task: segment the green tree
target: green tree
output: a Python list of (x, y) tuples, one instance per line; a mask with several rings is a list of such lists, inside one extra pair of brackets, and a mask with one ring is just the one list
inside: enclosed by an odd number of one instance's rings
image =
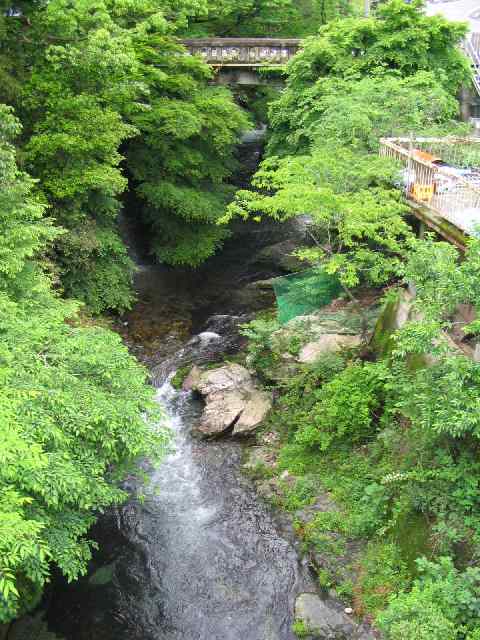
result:
[[(213, 224), (223, 211), (232, 191), (224, 185), (234, 165), (233, 155), (238, 133), (247, 126), (247, 120), (227, 90), (209, 86), (211, 71), (201, 60), (187, 56), (174, 37), (178, 29), (185, 28), (190, 18), (205, 14), (208, 5), (201, 0), (152, 4), (146, 0), (134, 3), (118, 0), (76, 0), (73, 4), (62, 0), (45, 3), (22, 3), (18, 14), (2, 20), (6, 41), (1, 45), (7, 61), (19, 54), (12, 68), (3, 68), (15, 87), (9, 92), (25, 127), (20, 141), (22, 166), (39, 181), (37, 186), (55, 222), (66, 230), (54, 243), (53, 257), (65, 295), (83, 299), (96, 314), (109, 309), (123, 311), (131, 305), (133, 266), (116, 226), (122, 195), (128, 187), (125, 165), (133, 175), (133, 185), (145, 202), (141, 215), (152, 234), (152, 253), (171, 263), (198, 264), (218, 247), (228, 231)], [(20, 96), (14, 93), (20, 86), (17, 77), (22, 79)]]
[(234, 189), (226, 183), (236, 165), (234, 153), (239, 134), (249, 126), (248, 118), (235, 104), (228, 89), (208, 85), (212, 70), (199, 59), (183, 55), (182, 48), (161, 38), (142, 34), (135, 41), (137, 56), (141, 63), (141, 73), (150, 90), (142, 109), (131, 117), (138, 134), (127, 147), (127, 164), (132, 175), (136, 191), (142, 202), (141, 216), (151, 235), (150, 249), (160, 262), (196, 266), (215, 252), (228, 234), (228, 230), (216, 224), (233, 196)]
[(56, 243), (54, 256), (66, 294), (85, 300), (96, 313), (109, 308), (123, 310), (131, 304), (132, 295), (130, 286), (133, 268), (117, 229), (116, 221), (120, 206), (118, 198), (128, 184), (119, 167), (122, 157), (118, 150), (121, 143), (135, 132), (134, 128), (125, 122), (121, 112), (127, 109), (138, 93), (134, 80), (138, 65), (126, 31), (115, 24), (107, 3), (76, 2), (73, 6), (61, 0), (55, 0), (32, 12), (28, 38), (36, 43), (35, 50), (26, 42), (27, 58), (32, 66), (30, 78), (24, 83), (20, 114), (25, 127), (25, 141), (21, 152), (24, 165), (33, 176), (39, 179), (39, 186), (56, 222), (67, 230)]
[(289, 87), (271, 107), (270, 115), (272, 131), (268, 146), (268, 153), (274, 155), (285, 155), (307, 152), (312, 145), (321, 147), (326, 139), (332, 139), (359, 152), (378, 152), (380, 138), (418, 133), (425, 136), (465, 131), (456, 121), (458, 114), (458, 100), (440, 85), (432, 72), (422, 71), (404, 78), (395, 75), (369, 76), (358, 79), (347, 79), (332, 77), (321, 78), (304, 87)]
[(330, 274), (337, 274), (344, 285), (351, 288), (365, 281), (378, 285), (401, 273), (405, 242), (411, 232), (403, 217), (407, 207), (401, 202), (400, 193), (386, 186), (395, 169), (378, 156), (359, 156), (342, 147), (319, 148), (307, 156), (297, 156), (280, 159), (273, 157), (264, 162), (254, 181), (260, 192), (239, 192), (229, 209), (230, 215), (253, 216), (266, 215), (282, 221), (294, 217), (308, 214), (311, 220), (310, 233), (315, 245), (298, 252), (300, 256), (312, 263), (323, 263)]
[(469, 63), (458, 47), (466, 32), (466, 25), (449, 21), (440, 16), (425, 16), (423, 0), (413, 0), (410, 4), (400, 0), (390, 0), (379, 8), (374, 17), (368, 18), (349, 17), (332, 21), (321, 29), (318, 36), (306, 40), (304, 50), (289, 63), (289, 87), (298, 90), (317, 81), (321, 77), (333, 76), (353, 80), (366, 76), (396, 74), (402, 77), (413, 75), (420, 71), (434, 72), (438, 82), (454, 96), (461, 84), (471, 76)]
[(146, 455), (155, 461), (165, 449), (166, 433), (160, 425), (157, 407), (152, 399), (153, 390), (146, 382), (146, 372), (129, 354), (115, 333), (93, 326), (82, 326), (78, 314), (78, 304), (59, 300), (51, 291), (50, 281), (42, 271), (40, 258), (59, 233), (43, 215), (45, 208), (33, 194), (34, 181), (16, 168), (12, 137), (19, 133), (19, 126), (8, 107), (0, 105), (0, 396), (0, 622), (8, 621), (36, 602), (54, 564), (70, 580), (85, 572), (93, 544), (88, 538), (88, 531), (98, 512), (126, 498), (118, 483), (133, 467), (138, 457)]
[(300, 37), (316, 33), (319, 27), (339, 15), (350, 12), (350, 0), (302, 0), (298, 3), (291, 0), (220, 0), (220, 2), (209, 2), (207, 14), (192, 22), (189, 28), (189, 32), (197, 36), (204, 36), (213, 35), (223, 37), (236, 37), (240, 36), (249, 37)]

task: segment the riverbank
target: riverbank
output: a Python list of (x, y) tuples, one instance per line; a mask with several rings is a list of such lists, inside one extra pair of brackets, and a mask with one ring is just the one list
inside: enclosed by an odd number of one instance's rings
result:
[[(358, 460), (351, 460), (351, 450), (342, 449), (327, 458), (305, 448), (292, 446), (291, 437), (302, 419), (315, 420), (312, 403), (308, 398), (318, 392), (322, 376), (341, 370), (345, 363), (358, 357), (364, 348), (360, 335), (363, 321), (351, 304), (338, 298), (330, 305), (310, 315), (298, 318), (281, 327), (276, 323), (275, 314), (264, 314), (246, 330), (251, 339), (242, 352), (229, 359), (223, 369), (231, 369), (231, 375), (221, 369), (206, 371), (203, 384), (192, 380), (200, 375), (194, 371), (185, 381), (187, 387), (196, 386), (207, 399), (206, 417), (216, 426), (221, 423), (226, 433), (230, 433), (225, 418), (239, 410), (237, 396), (240, 391), (241, 368), (245, 367), (263, 382), (266, 393), (275, 395), (275, 405), (269, 416), (244, 445), (244, 472), (254, 481), (258, 495), (291, 523), (299, 542), (302, 555), (316, 578), (317, 596), (311, 595), (306, 607), (300, 597), (297, 603), (294, 627), (298, 637), (339, 638), (378, 637), (364, 624), (372, 621), (372, 609), (368, 609), (355, 590), (363, 571), (363, 564), (367, 556), (368, 541), (347, 530), (345, 525), (348, 519), (346, 495), (358, 476)], [(365, 290), (361, 298), (363, 313), (368, 319), (370, 335), (380, 313), (379, 292)], [(219, 385), (230, 377), (236, 379), (234, 397), (230, 398), (225, 385), (221, 388), (222, 406), (211, 400), (211, 385)], [(378, 574), (377, 557), (370, 558), (371, 573)], [(367, 604), (378, 586), (372, 584), (368, 594), (364, 594)], [(386, 601), (391, 590), (385, 589), (382, 602)], [(333, 618), (325, 613), (325, 606), (334, 614)], [(378, 581), (387, 580), (385, 576), (378, 575)], [(248, 413), (248, 404), (240, 410)], [(233, 434), (241, 432), (235, 425)]]

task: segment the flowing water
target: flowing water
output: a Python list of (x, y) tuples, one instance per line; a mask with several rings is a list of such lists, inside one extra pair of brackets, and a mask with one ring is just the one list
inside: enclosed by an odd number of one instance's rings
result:
[(282, 534), (269, 509), (258, 500), (251, 484), (240, 472), (241, 446), (231, 441), (206, 442), (191, 438), (190, 429), (199, 414), (200, 406), (189, 392), (176, 392), (167, 380), (158, 390), (157, 399), (165, 408), (175, 434), (175, 449), (158, 469), (147, 469), (150, 479), (143, 499), (133, 499), (111, 518), (102, 542), (105, 563), (88, 578), (67, 589), (62, 589), (53, 600), (49, 615), (51, 626), (69, 640), (289, 640), (295, 637), (291, 631), (295, 596), (308, 586), (308, 578), (299, 564), (297, 553), (289, 539)]
[[(300, 563), (291, 531), (257, 497), (252, 484), (241, 472), (242, 446), (231, 440), (205, 442), (191, 437), (192, 426), (199, 416), (202, 407), (190, 393), (174, 391), (167, 376), (194, 353), (197, 362), (238, 347), (234, 328), (252, 308), (251, 301), (233, 297), (249, 282), (276, 274), (274, 270), (251, 262), (257, 248), (276, 241), (280, 230), (258, 225), (228, 245), (221, 256), (213, 259), (201, 272), (185, 273), (144, 263), (136, 280), (140, 299), (135, 310), (126, 317), (121, 330), (128, 345), (152, 370), (158, 402), (164, 406), (175, 435), (175, 449), (156, 470), (144, 465), (148, 481), (147, 485), (132, 477), (125, 485), (132, 495), (127, 504), (101, 517), (93, 533), (99, 544), (89, 575), (69, 586), (59, 577), (48, 598), (47, 617), (50, 629), (66, 640), (293, 640), (292, 626), (295, 597), (300, 591), (313, 590), (308, 573)], [(255, 165), (260, 155), (260, 132), (246, 140), (247, 154)], [(206, 316), (213, 313), (233, 313), (241, 316), (218, 315), (205, 325)], [(204, 333), (190, 337), (203, 326)], [(249, 175), (255, 167), (245, 169)]]

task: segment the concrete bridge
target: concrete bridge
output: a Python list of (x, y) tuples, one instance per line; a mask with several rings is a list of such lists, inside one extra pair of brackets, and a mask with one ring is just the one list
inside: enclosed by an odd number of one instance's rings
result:
[(271, 38), (205, 38), (201, 39), (186, 39), (181, 41), (191, 55), (198, 55), (217, 70), (217, 81), (224, 84), (261, 84), (266, 82), (258, 72), (261, 67), (276, 68), (282, 68), (297, 52), (301, 46), (301, 39)]

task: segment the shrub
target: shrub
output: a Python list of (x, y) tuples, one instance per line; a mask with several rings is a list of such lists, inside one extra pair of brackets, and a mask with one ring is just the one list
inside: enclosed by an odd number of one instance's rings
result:
[(247, 349), (248, 353), (247, 360), (248, 364), (257, 370), (257, 372), (268, 378), (269, 371), (273, 368), (276, 357), (272, 349), (272, 343), (271, 338), (272, 334), (278, 327), (276, 320), (256, 319), (242, 327), (241, 334), (248, 338), (248, 345)]
[(386, 367), (383, 363), (355, 363), (347, 368), (322, 387), (318, 397), (318, 401), (302, 422), (295, 439), (300, 444), (325, 450), (335, 441), (347, 438), (353, 443), (362, 440), (371, 433), (375, 419), (375, 411), (382, 405), (382, 393), (385, 381), (388, 375)]
[(452, 640), (478, 637), (478, 621), (480, 613), (480, 569), (471, 567), (461, 572), (454, 566), (451, 557), (441, 557), (437, 563), (428, 561), (424, 558), (417, 560), (420, 576), (415, 582), (410, 592), (403, 592), (392, 598), (386, 611), (379, 616), (379, 625), (391, 640), (410, 638), (417, 640)]

